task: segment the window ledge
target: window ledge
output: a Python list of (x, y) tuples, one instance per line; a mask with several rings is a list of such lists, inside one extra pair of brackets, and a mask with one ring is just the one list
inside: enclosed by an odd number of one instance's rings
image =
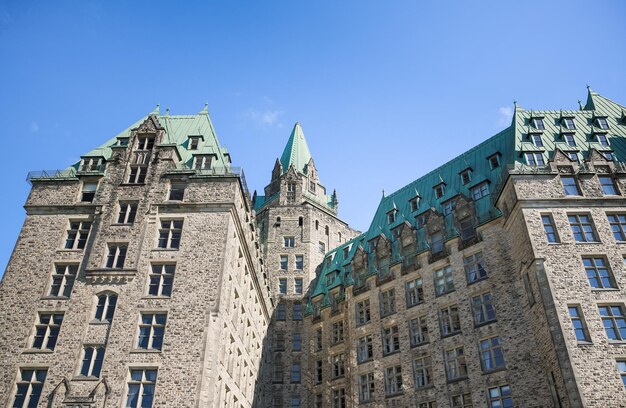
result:
[(593, 244), (597, 245), (598, 244), (602, 244), (602, 242), (600, 241), (575, 241), (575, 244), (583, 245), (586, 244)]
[(415, 387), (415, 391), (416, 390), (420, 391), (430, 389), (435, 387), (434, 383), (430, 383), (430, 384), (420, 387)]
[(591, 291), (594, 292), (617, 292), (621, 290), (618, 288), (593, 288), (592, 286)]
[(98, 381), (101, 379), (98, 377), (92, 376), (88, 376), (78, 375), (70, 379), (73, 381)]
[(126, 226), (128, 227), (134, 225), (134, 223), (112, 223), (111, 226), (116, 227), (121, 227)]
[(335, 381), (344, 379), (345, 375), (341, 375), (341, 376), (331, 378), (331, 381)]
[(448, 290), (444, 292), (437, 294), (436, 293), (436, 298), (441, 297), (454, 292), (457, 290), (455, 289), (452, 289)]
[(55, 351), (54, 350), (46, 349), (42, 349), (31, 348), (23, 350), (23, 354), (51, 354)]
[(580, 346), (593, 346), (594, 344), (593, 342), (589, 341), (581, 340), (577, 340), (577, 345)]
[(373, 360), (373, 357), (371, 357), (365, 360), (359, 361), (357, 361), (357, 363), (358, 365), (363, 364), (370, 362), (374, 361)]
[(446, 334), (441, 334), (441, 339), (452, 337), (454, 336), (462, 333), (461, 330)]
[(625, 345), (626, 345), (626, 341), (624, 340), (610, 340), (609, 338), (609, 344), (618, 346)]
[(487, 276), (479, 278), (471, 282), (468, 281), (467, 284), (467, 286), (470, 286), (476, 284), (480, 282), (485, 281), (488, 279), (489, 275), (487, 275)]
[(60, 248), (62, 249), (58, 249), (57, 252), (70, 253), (79, 253), (84, 252), (84, 249), (72, 249)]
[(429, 341), (425, 341), (417, 344), (411, 344), (411, 349), (416, 348), (429, 344)]
[(420, 300), (420, 301), (414, 304), (409, 304), (411, 305), (407, 304), (406, 306), (406, 310), (407, 309), (413, 308), (424, 303), (425, 302), (424, 300)]
[(156, 248), (152, 249), (152, 252), (162, 251), (169, 252), (175, 251), (179, 251), (179, 248)]
[(488, 375), (502, 371), (507, 371), (507, 368), (505, 367), (500, 367), (489, 370), (482, 370), (482, 375)]
[(111, 322), (106, 320), (100, 321), (102, 320), (95, 320), (95, 319), (89, 322), (90, 325), (110, 325), (111, 323)]
[(384, 357), (382, 358), (390, 356), (400, 353), (400, 350), (396, 350), (388, 353), (383, 353), (382, 357)]
[(495, 319), (487, 321), (477, 324), (474, 325), (474, 328), (477, 328), (489, 325), (490, 324), (497, 322), (497, 319)]
[(447, 380), (447, 382), (448, 384), (455, 383), (463, 381), (468, 380), (468, 377), (466, 376), (463, 377), (450, 380)]
[(382, 313), (380, 316), (381, 319), (386, 318), (390, 316), (394, 315), (398, 312), (393, 311), (395, 312), (393, 312), (386, 314), (383, 315)]
[(61, 296), (43, 296), (39, 299), (42, 300), (56, 300), (63, 301), (71, 299), (69, 297)]
[(402, 391), (397, 392), (392, 394), (385, 394), (385, 398), (388, 399), (404, 395), (404, 392)]
[(162, 352), (162, 350), (152, 349), (139, 349), (135, 348), (131, 350), (130, 349), (129, 353), (136, 354), (161, 354)]
[(142, 183), (120, 183), (119, 186), (129, 186), (133, 187), (140, 186), (144, 186), (147, 184), (144, 182)]
[(140, 299), (151, 300), (170, 300), (171, 298), (171, 296), (159, 296), (145, 295)]

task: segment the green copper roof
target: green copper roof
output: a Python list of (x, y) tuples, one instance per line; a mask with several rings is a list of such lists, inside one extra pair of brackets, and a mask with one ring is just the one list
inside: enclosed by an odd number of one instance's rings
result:
[[(154, 116), (165, 130), (164, 144), (175, 144), (180, 155), (182, 163), (192, 165), (193, 156), (199, 154), (209, 154), (214, 156), (212, 164), (213, 167), (227, 167), (229, 162), (227, 149), (220, 145), (216, 135), (206, 106), (196, 115), (170, 115), (168, 110), (165, 115), (160, 114), (158, 105), (154, 110), (100, 146), (83, 155), (82, 157), (99, 156), (109, 159), (112, 153), (111, 149), (117, 142), (118, 138), (130, 138), (131, 130), (141, 125), (148, 117)], [(196, 150), (189, 150), (189, 136), (201, 136)]]
[[(405, 221), (417, 229), (418, 251), (426, 251), (428, 247), (423, 229), (418, 227), (416, 217), (432, 208), (441, 213), (447, 201), (460, 194), (472, 199), (471, 188), (486, 181), (491, 192), (507, 166), (526, 166), (524, 152), (537, 152), (542, 154), (546, 163), (553, 158), (557, 149), (567, 152), (577, 152), (579, 160), (587, 159), (592, 149), (612, 153), (617, 161), (626, 162), (626, 108), (590, 90), (587, 102), (582, 110), (544, 111), (525, 110), (516, 105), (511, 125), (480, 144), (412, 182), (392, 194), (382, 197), (368, 230), (361, 235), (328, 253), (317, 278), (311, 297), (327, 294), (329, 290), (338, 286), (350, 286), (352, 282), (349, 264), (358, 247), (370, 253), (369, 241), (383, 234), (394, 246), (395, 238), (390, 231)], [(493, 205), (492, 196), (488, 195), (474, 201), (478, 224), (499, 216), (499, 211)], [(573, 117), (576, 129), (570, 131), (562, 128), (560, 119), (564, 117)], [(455, 232), (452, 215), (444, 216), (448, 236), (454, 236)], [(528, 136), (533, 133), (541, 133), (543, 147), (536, 147)], [(544, 131), (533, 128), (531, 118), (543, 117)], [(603, 130), (597, 127), (597, 117), (606, 117), (610, 129)], [(610, 146), (601, 146), (596, 137), (596, 133), (605, 133)], [(500, 166), (492, 169), (488, 158), (497, 153), (500, 159)], [(460, 173), (469, 168), (471, 172), (471, 182), (463, 184)], [(573, 133), (576, 146), (569, 146), (562, 136), (566, 133)], [(436, 198), (434, 187), (443, 183), (444, 193), (441, 198)], [(410, 200), (419, 196), (418, 209), (411, 211)], [(397, 210), (394, 223), (390, 225), (387, 214), (393, 210)], [(338, 276), (332, 279), (326, 275), (339, 271)], [(348, 246), (350, 250), (345, 255), (343, 249)], [(306, 313), (312, 311), (310, 302)]]
[(291, 165), (295, 166), (295, 170), (302, 173), (306, 173), (306, 167), (312, 157), (309, 150), (301, 125), (296, 123), (281, 157), (280, 161), (283, 169), (283, 173), (286, 173)]

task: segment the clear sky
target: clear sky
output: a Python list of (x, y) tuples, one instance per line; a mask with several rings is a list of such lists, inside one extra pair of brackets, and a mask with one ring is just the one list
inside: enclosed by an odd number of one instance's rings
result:
[(158, 102), (174, 114), (197, 113), (206, 101), (221, 144), (228, 146), (235, 164), (244, 166), (250, 190), (262, 190), (296, 120), (302, 124), (322, 182), (331, 190), (337, 188), (341, 216), (357, 229), (366, 230), (384, 189), (388, 194), (508, 126), (514, 100), (528, 109), (574, 109), (586, 96), (585, 86), (626, 105), (626, 2), (620, 1), (456, 1), (180, 1), (0, 1), (0, 138), (4, 150), (0, 165), (3, 198), (0, 203), (3, 220), (0, 238), (0, 274), (4, 271), (24, 219), (23, 206), (30, 188), (25, 179), (28, 171), (64, 168), (153, 109)]

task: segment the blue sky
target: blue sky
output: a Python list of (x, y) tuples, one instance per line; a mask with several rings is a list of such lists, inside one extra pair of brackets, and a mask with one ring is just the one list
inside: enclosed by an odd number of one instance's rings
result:
[(267, 184), (276, 157), (280, 156), (294, 122), (301, 121), (321, 178), (328, 188), (338, 190), (341, 216), (358, 229), (367, 229), (383, 190), (390, 193), (508, 126), (514, 100), (527, 109), (571, 109), (587, 96), (585, 86), (626, 105), (626, 54), (624, 50), (626, 3), (619, 1), (482, 2), (350, 1), (208, 1), (196, 2), (0, 1), (0, 7), (0, 137), (5, 150), (0, 165), (4, 198), (0, 203), (4, 220), (0, 243), (0, 270), (4, 271), (24, 219), (23, 205), (30, 189), (24, 178), (29, 170), (64, 168), (153, 109), (158, 102), (174, 114), (196, 113), (207, 102), (220, 141), (230, 149), (234, 163), (245, 167), (249, 188), (260, 190)]

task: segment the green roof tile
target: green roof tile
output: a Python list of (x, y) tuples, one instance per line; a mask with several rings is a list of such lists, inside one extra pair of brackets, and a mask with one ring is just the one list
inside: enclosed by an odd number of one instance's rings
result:
[(293, 165), (296, 171), (306, 174), (306, 167), (312, 158), (300, 123), (296, 123), (291, 134), (280, 160), (284, 174), (288, 171), (289, 167)]

